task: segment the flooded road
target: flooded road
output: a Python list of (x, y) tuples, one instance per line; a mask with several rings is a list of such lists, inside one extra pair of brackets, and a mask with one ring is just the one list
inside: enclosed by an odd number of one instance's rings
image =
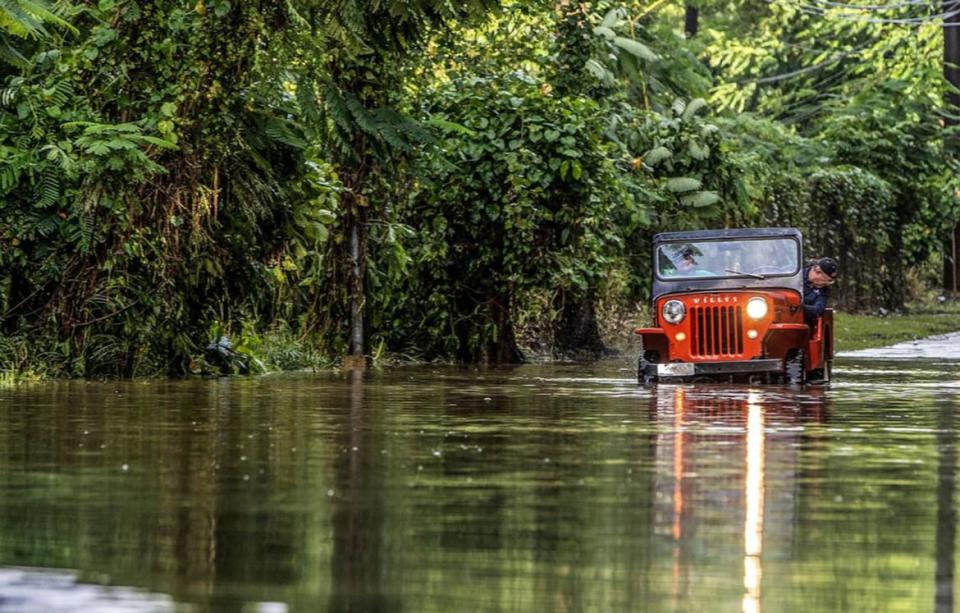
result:
[(647, 390), (635, 384), (632, 360), (495, 370), (408, 368), (358, 376), (325, 374), (163, 382), (55, 383), (0, 390), (0, 610), (219, 611), (802, 611), (953, 610), (956, 581), (956, 477), (960, 362), (940, 359), (906, 361), (839, 359), (830, 388), (669, 385)]

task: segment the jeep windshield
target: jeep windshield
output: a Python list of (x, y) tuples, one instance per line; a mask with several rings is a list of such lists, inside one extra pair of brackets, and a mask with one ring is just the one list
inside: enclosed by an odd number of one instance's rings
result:
[(777, 238), (736, 239), (674, 242), (664, 243), (658, 247), (656, 255), (656, 275), (663, 280), (745, 277), (760, 279), (798, 274), (800, 266), (800, 246), (797, 240), (787, 237)]

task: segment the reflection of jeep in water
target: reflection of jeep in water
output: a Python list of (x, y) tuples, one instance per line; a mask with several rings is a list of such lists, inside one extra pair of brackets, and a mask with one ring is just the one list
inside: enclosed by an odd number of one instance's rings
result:
[(804, 321), (802, 235), (791, 227), (662, 233), (654, 237), (653, 272), (653, 327), (634, 330), (643, 339), (638, 368), (638, 380), (645, 385), (661, 379), (682, 380), (702, 377), (725, 380), (738, 379), (800, 383), (812, 378), (829, 380), (833, 349), (833, 320), (830, 308), (812, 327)]

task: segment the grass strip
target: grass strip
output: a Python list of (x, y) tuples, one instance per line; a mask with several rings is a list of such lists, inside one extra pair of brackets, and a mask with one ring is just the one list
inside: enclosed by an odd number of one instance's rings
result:
[(902, 313), (874, 314), (852, 314), (839, 312), (835, 312), (835, 350), (839, 352), (880, 347), (913, 340), (960, 331), (960, 302), (951, 301), (940, 305), (912, 305)]

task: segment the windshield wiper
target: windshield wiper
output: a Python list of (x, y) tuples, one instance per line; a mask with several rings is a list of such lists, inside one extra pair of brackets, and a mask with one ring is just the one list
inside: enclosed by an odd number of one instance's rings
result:
[(732, 273), (740, 275), (749, 276), (761, 280), (765, 280), (766, 277), (764, 275), (752, 273), (748, 273), (731, 269), (725, 269), (725, 273), (726, 272)]

